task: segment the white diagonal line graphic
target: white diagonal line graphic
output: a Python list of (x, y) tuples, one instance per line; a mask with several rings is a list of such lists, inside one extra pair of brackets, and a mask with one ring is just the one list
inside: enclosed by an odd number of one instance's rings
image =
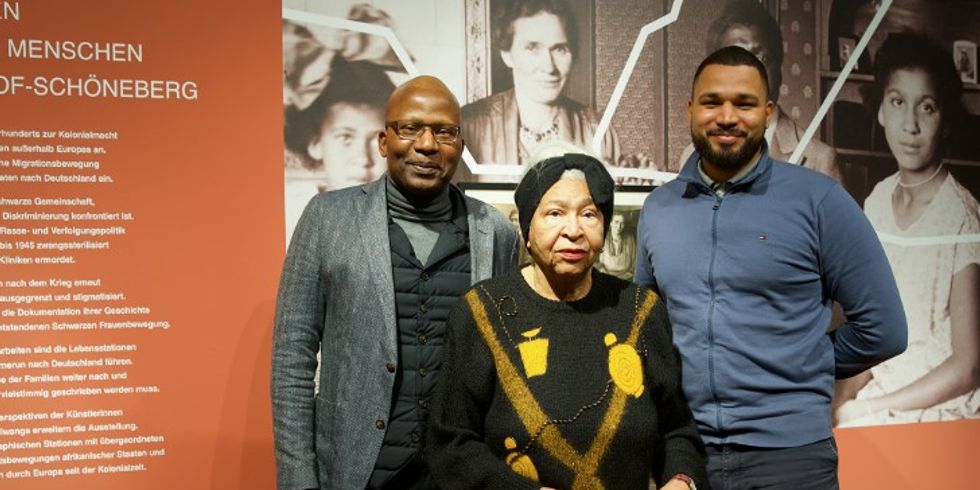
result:
[[(631, 51), (603, 113), (592, 141), (591, 150), (596, 155), (602, 155), (602, 141), (609, 129), (613, 115), (614, 115), (648, 37), (652, 34), (675, 22), (678, 17), (684, 0), (675, 0), (669, 13), (642, 27), (635, 41)], [(610, 174), (616, 177), (636, 177), (660, 180), (665, 182), (677, 178), (675, 173), (657, 171), (642, 169), (630, 169), (614, 167), (609, 167)]]
[(893, 0), (884, 0), (855, 48), (848, 59), (838, 77), (828, 92), (813, 119), (800, 139), (796, 148), (790, 157), (789, 162), (794, 163), (798, 162), (803, 152), (816, 132), (850, 74), (855, 67), (861, 55), (877, 29), (884, 16), (890, 8)]
[(316, 14), (288, 8), (283, 8), (282, 13), (283, 19), (331, 27), (376, 35), (386, 39), (408, 74), (413, 77), (420, 74), (408, 53), (393, 32), (389, 27), (331, 16)]

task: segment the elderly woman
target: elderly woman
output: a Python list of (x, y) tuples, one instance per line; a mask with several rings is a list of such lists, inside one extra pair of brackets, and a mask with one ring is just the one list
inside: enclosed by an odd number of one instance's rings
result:
[(680, 363), (672, 347), (671, 331), (665, 305), (655, 293), (594, 270), (613, 211), (613, 181), (599, 160), (580, 154), (567, 154), (542, 161), (527, 172), (515, 193), (520, 223), (533, 262), (521, 270), (480, 283), (468, 292), (449, 317), (440, 383), (430, 417), (427, 453), (434, 476), (444, 488), (501, 488), (524, 489), (553, 488), (647, 489), (651, 477), (664, 488), (686, 490), (705, 481), (703, 449), (680, 385)]
[[(553, 140), (570, 141), (580, 146), (590, 146), (598, 124), (598, 118), (592, 110), (565, 96), (563, 92), (578, 49), (575, 23), (569, 6), (561, 0), (513, 0), (506, 3), (494, 21), (494, 30), (502, 61), (511, 70), (513, 88), (474, 102), (462, 108), (462, 129), (467, 145), (477, 162), (484, 164), (527, 164), (537, 145)], [(603, 141), (603, 159), (610, 164), (618, 164), (620, 148), (615, 133), (610, 129)]]
[(980, 418), (980, 243), (966, 235), (980, 234), (980, 211), (977, 200), (957, 181), (943, 162), (943, 153), (960, 110), (962, 85), (950, 52), (919, 34), (901, 33), (889, 35), (876, 56), (876, 85), (881, 102), (876, 115), (899, 170), (876, 185), (865, 203), (865, 213), (881, 237), (896, 278), (909, 326), (909, 346), (905, 353), (848, 382), (851, 392), (863, 386), (858, 399), (844, 403), (836, 412), (839, 423), (848, 425)]

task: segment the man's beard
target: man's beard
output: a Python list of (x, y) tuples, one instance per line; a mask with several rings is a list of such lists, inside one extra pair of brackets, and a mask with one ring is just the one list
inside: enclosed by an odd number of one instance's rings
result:
[[(696, 133), (692, 128), (691, 135), (694, 146), (702, 159), (718, 167), (729, 170), (737, 170), (742, 168), (751, 161), (763, 143), (763, 137), (761, 133), (755, 137), (751, 137), (747, 132), (740, 130), (727, 130), (713, 129), (708, 131), (706, 136)], [(708, 136), (724, 135), (728, 134), (746, 138), (740, 148), (736, 150), (727, 150), (715, 151), (708, 140)]]

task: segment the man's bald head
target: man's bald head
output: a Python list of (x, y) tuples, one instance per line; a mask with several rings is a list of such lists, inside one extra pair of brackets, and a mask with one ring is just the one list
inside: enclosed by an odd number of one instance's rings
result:
[[(457, 167), (463, 147), (463, 137), (460, 133), (460, 107), (456, 98), (443, 82), (432, 76), (418, 76), (397, 87), (389, 98), (386, 110), (386, 128), (378, 135), (379, 153), (388, 161), (388, 174), (394, 182), (409, 198), (424, 201), (438, 196), (450, 181)], [(400, 133), (399, 128), (408, 130)]]
[(457, 99), (444, 83), (436, 77), (425, 75), (420, 75), (405, 82), (396, 88), (389, 98), (386, 110), (386, 120), (391, 121), (399, 119), (392, 114), (400, 104), (404, 104), (408, 100), (419, 97), (430, 97), (440, 99), (444, 99), (455, 109), (455, 123), (459, 125), (459, 114), (460, 106)]

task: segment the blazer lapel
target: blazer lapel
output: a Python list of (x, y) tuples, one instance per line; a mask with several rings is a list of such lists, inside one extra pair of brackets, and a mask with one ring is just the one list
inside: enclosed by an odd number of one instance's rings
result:
[(355, 227), (360, 230), (362, 246), (366, 253), (370, 277), (374, 279), (378, 302), (385, 326), (384, 345), (392, 359), (397, 353), (397, 331), (391, 258), (385, 185), (385, 177), (362, 187), (363, 193), (355, 204)]
[(492, 224), (486, 215), (486, 210), (472, 199), (467, 198), (466, 202), (470, 244), (471, 266), (471, 284), (474, 284), (480, 280), (491, 277), (494, 257), (493, 242), (494, 238)]

